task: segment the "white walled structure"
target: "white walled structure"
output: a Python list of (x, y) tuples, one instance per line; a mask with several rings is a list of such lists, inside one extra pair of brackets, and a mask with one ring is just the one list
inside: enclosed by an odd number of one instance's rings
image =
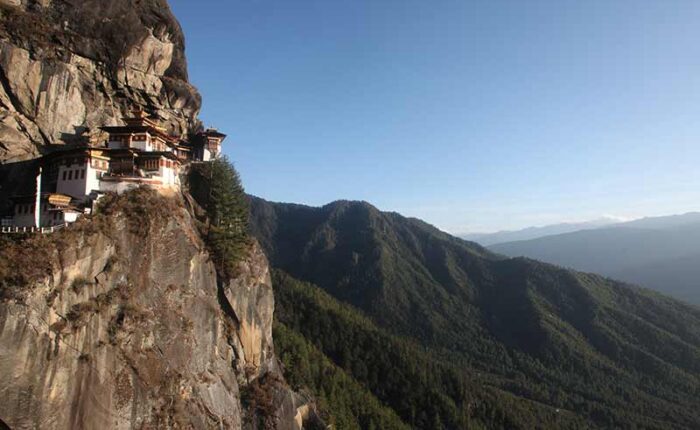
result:
[[(220, 156), (222, 143), (227, 136), (211, 128), (198, 133), (189, 140), (184, 140), (171, 136), (153, 119), (141, 111), (135, 111), (133, 117), (123, 118), (125, 125), (100, 127), (109, 134), (107, 140), (98, 146), (90, 146), (91, 142), (86, 142), (81, 146), (57, 146), (41, 159), (39, 178), (33, 194), (16, 198), (12, 222), (17, 227), (30, 227), (38, 223), (42, 226), (52, 226), (75, 221), (82, 212), (82, 208), (88, 208), (105, 192), (120, 193), (139, 186), (145, 186), (165, 190), (179, 190), (181, 169), (183, 165), (192, 161), (210, 161)], [(40, 212), (35, 213), (33, 208), (37, 203), (26, 201), (33, 198), (35, 202), (41, 199)]]
[(85, 201), (91, 192), (100, 190), (100, 178), (109, 171), (109, 158), (105, 150), (83, 149), (61, 152), (45, 160), (48, 170), (54, 172), (55, 189), (56, 193), (68, 195), (80, 201)]
[(136, 149), (147, 152), (154, 151), (153, 145), (151, 141), (151, 136), (147, 132), (143, 134), (138, 134), (133, 136), (131, 142), (131, 146), (129, 147)]
[(35, 205), (32, 203), (20, 203), (15, 205), (14, 210), (13, 221), (13, 225), (19, 227), (31, 227), (35, 225), (35, 216), (34, 209)]
[(159, 170), (159, 176), (162, 182), (165, 187), (179, 187), (180, 183), (179, 178), (179, 168), (174, 161), (168, 160), (160, 160), (165, 162), (161, 163)]
[(210, 128), (197, 134), (195, 141), (195, 151), (194, 158), (199, 161), (209, 161), (219, 157), (221, 153), (221, 146), (226, 137), (226, 135), (217, 131), (216, 129)]
[(14, 207), (14, 212), (12, 222), (12, 226), (17, 227), (48, 227), (75, 222), (82, 212), (75, 208), (69, 207), (60, 208), (53, 205), (50, 202), (51, 195), (46, 194), (41, 196), (41, 200), (39, 216), (40, 222), (39, 226), (36, 225), (34, 196), (27, 197), (17, 202)]

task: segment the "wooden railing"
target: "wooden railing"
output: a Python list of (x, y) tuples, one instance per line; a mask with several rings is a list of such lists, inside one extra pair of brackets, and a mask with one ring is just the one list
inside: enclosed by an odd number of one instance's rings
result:
[(0, 227), (0, 234), (49, 234), (61, 229), (67, 225), (65, 224), (58, 225), (47, 227), (26, 227), (4, 226)]

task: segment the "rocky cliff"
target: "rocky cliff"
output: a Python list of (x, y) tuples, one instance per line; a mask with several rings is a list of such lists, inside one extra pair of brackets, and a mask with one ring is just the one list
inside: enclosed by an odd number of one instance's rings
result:
[[(311, 409), (305, 399), (289, 390), (279, 371), (272, 343), (272, 319), (274, 304), (267, 259), (255, 243), (238, 263), (236, 275), (225, 280), (217, 274), (191, 214), (195, 204), (185, 204), (187, 194), (165, 197), (141, 189), (119, 197), (108, 197), (100, 212), (50, 236), (17, 241), (0, 238), (0, 428), (25, 429), (166, 428), (299, 429)], [(116, 124), (134, 108), (156, 113), (172, 135), (183, 135), (199, 129), (200, 95), (188, 81), (182, 30), (164, 0), (0, 0), (0, 212), (11, 194), (33, 189), (34, 161), (48, 146), (102, 139), (98, 126)]]
[(0, 162), (26, 160), (37, 156), (45, 145), (65, 143), (95, 132), (100, 125), (114, 125), (129, 111), (138, 107), (160, 114), (171, 132), (180, 135), (198, 126), (197, 115), (201, 102), (198, 92), (188, 83), (182, 30), (164, 0), (131, 1), (127, 0), (0, 0)]
[(286, 388), (274, 356), (271, 329), (274, 303), (267, 260), (256, 243), (239, 263), (238, 276), (228, 282), (220, 281), (194, 223), (181, 197), (163, 197), (142, 189), (108, 201), (99, 213), (51, 236), (33, 238), (18, 244), (5, 244), (1, 251), (0, 276), (0, 419), (13, 429), (180, 428), (265, 428), (300, 429), (304, 400)]

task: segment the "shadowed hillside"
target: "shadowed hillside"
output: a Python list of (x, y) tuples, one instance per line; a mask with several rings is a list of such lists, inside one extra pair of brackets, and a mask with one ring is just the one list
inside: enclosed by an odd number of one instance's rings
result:
[[(351, 305), (392, 336), (399, 336), (425, 347), (434, 363), (450, 363), (490, 389), (511, 393), (525, 410), (538, 411), (534, 404), (571, 412), (596, 427), (694, 428), (700, 425), (700, 416), (694, 405), (700, 401), (700, 310), (655, 293), (592, 275), (574, 272), (526, 259), (504, 259), (473, 243), (454, 238), (422, 222), (392, 213), (383, 213), (366, 203), (338, 201), (320, 208), (271, 203), (253, 197), (251, 205), (251, 228), (266, 250), (273, 266), (301, 280), (313, 283), (338, 300)], [(323, 344), (321, 330), (337, 318), (331, 315), (322, 323), (282, 321), (295, 327), (313, 344)], [(287, 293), (276, 293), (283, 309)], [(329, 350), (323, 351), (337, 363), (343, 362)], [(352, 335), (338, 341), (355, 345)]]

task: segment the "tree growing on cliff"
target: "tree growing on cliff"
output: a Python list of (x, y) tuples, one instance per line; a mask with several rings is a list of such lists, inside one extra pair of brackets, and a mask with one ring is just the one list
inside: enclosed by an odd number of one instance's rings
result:
[(238, 173), (225, 156), (205, 163), (194, 164), (191, 169), (189, 177), (189, 183), (190, 193), (199, 205), (206, 210), (208, 219), (204, 226), (204, 232), (205, 238), (212, 252), (217, 269), (222, 274), (230, 277), (234, 275), (236, 265), (247, 249), (250, 241), (247, 231), (249, 210), (247, 198)]

